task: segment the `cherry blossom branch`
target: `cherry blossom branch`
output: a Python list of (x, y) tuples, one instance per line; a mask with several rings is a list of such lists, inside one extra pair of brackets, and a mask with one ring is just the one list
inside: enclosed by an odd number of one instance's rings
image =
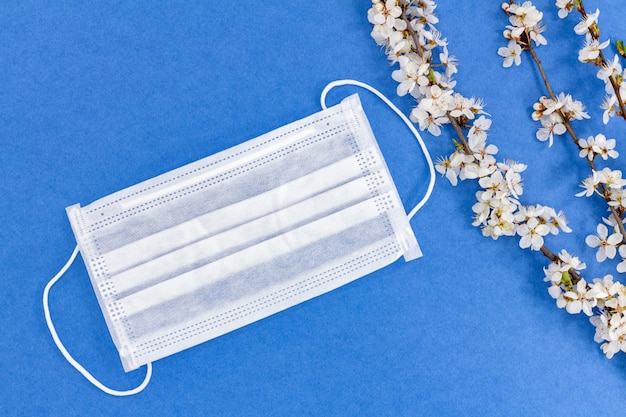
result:
[[(623, 203), (626, 183), (621, 177), (621, 171), (613, 171), (608, 168), (597, 171), (594, 160), (597, 155), (605, 159), (618, 157), (614, 139), (607, 140), (602, 134), (584, 140), (577, 137), (570, 123), (571, 119), (578, 120), (589, 117), (584, 111), (583, 104), (562, 93), (557, 96), (552, 89), (544, 68), (534, 49), (533, 42), (536, 46), (547, 44), (547, 40), (540, 34), (545, 30), (541, 22), (543, 14), (528, 0), (519, 5), (511, 1), (502, 4), (502, 9), (508, 14), (510, 24), (504, 32), (504, 37), (509, 39), (509, 46), (498, 49), (498, 54), (504, 57), (503, 66), (520, 65), (522, 50), (529, 51), (540, 72), (550, 98), (542, 97), (534, 106), (533, 119), (541, 122), (542, 126), (537, 133), (537, 139), (552, 143), (553, 135), (563, 135), (567, 130), (579, 151), (579, 156), (586, 159), (592, 171), (592, 176), (583, 181), (584, 192), (576, 194), (590, 196), (595, 193), (601, 194), (613, 214), (606, 223), (616, 228), (610, 236), (605, 223), (597, 225), (597, 235), (589, 235), (585, 240), (588, 246), (597, 247), (596, 258), (598, 262), (615, 258), (618, 246), (622, 261), (617, 267), (618, 272), (626, 272), (626, 238), (622, 217), (626, 208)], [(542, 244), (540, 251), (553, 262), (545, 270), (546, 280), (552, 283), (548, 293), (557, 300), (557, 306), (573, 314), (582, 310), (590, 317), (590, 321), (596, 328), (595, 341), (604, 342), (601, 347), (609, 359), (618, 351), (626, 351), (626, 307), (626, 296), (622, 302), (617, 294), (626, 290), (622, 284), (614, 283), (611, 275), (593, 280), (593, 284), (587, 283), (577, 272), (585, 267), (577, 258), (563, 252), (556, 256)], [(601, 44), (589, 35), (586, 45), (579, 53), (579, 61), (591, 62), (598, 57), (601, 51), (609, 42)], [(594, 30), (595, 21), (585, 18), (575, 29), (576, 33), (581, 33), (581, 28)], [(557, 0), (556, 4), (561, 10), (558, 15), (562, 17), (563, 11), (579, 0)], [(613, 108), (609, 99), (603, 119), (605, 124)], [(614, 72), (622, 73), (617, 63), (611, 70), (611, 78)], [(598, 78), (606, 77), (608, 71), (604, 69), (598, 72)], [(599, 312), (594, 316), (594, 307)], [(597, 20), (598, 10), (594, 16)]]
[[(619, 114), (626, 122), (626, 108), (621, 94), (620, 87), (617, 83), (613, 75), (607, 77), (610, 84), (616, 97), (618, 106), (620, 110)], [(600, 33), (599, 27), (597, 21), (596, 21), (587, 27), (587, 32), (591, 37), (593, 39), (598, 42), (600, 41), (599, 37)], [(601, 49), (599, 49), (597, 59), (593, 61), (594, 65), (602, 67), (610, 67)], [(575, 0), (574, 3), (583, 20), (586, 21), (589, 17), (586, 11), (582, 0)], [(597, 20), (597, 16), (594, 18)]]
[[(463, 145), (464, 152), (468, 155), (473, 155), (470, 149), (466, 138), (461, 126), (456, 119), (450, 115), (449, 111), (447, 115), (452, 125), (460, 140)], [(547, 248), (544, 243), (539, 249), (542, 254), (552, 262), (558, 262), (560, 258)], [(572, 267), (567, 270), (572, 278), (572, 284), (576, 284), (583, 278)]]
[[(542, 63), (537, 54), (528, 35), (528, 28), (519, 42), (528, 50), (539, 71), (551, 99), (557, 103), (557, 98), (552, 88)], [(558, 109), (557, 111), (561, 118), (563, 124), (579, 151), (583, 149), (580, 144), (580, 141), (572, 126), (569, 118), (564, 113), (562, 109)], [(611, 200), (609, 196), (609, 191), (603, 183), (597, 184), (601, 191), (601, 194), (607, 204), (608, 208), (616, 219), (622, 219), (623, 213), (619, 213), (617, 209), (610, 204)], [(622, 236), (622, 244), (626, 244), (626, 229), (622, 221), (617, 221), (616, 225)], [(593, 159), (585, 158), (593, 173), (597, 170)]]
[[(463, 145), (464, 152), (468, 155), (473, 155), (469, 147), (467, 140), (459, 122), (455, 118), (450, 115), (449, 111), (447, 115), (452, 125), (460, 140)], [(544, 243), (539, 249), (542, 254), (552, 262), (558, 262), (559, 260), (558, 256), (548, 249)], [(572, 267), (567, 270), (572, 278), (572, 284), (576, 284), (583, 278)], [(549, 86), (549, 82), (547, 85)]]
[[(412, 9), (408, 7), (389, 7), (394, 3), (386, 2), (384, 8), (380, 7), (385, 17), (385, 23), (388, 24), (390, 18), (397, 18), (401, 23), (393, 22), (393, 27), (405, 31), (408, 35), (408, 49), (422, 59), (430, 52), (424, 48), (426, 44), (431, 45), (436, 43), (437, 34), (428, 36), (426, 41), (421, 42), (419, 37), (412, 25), (415, 21), (407, 15)], [(463, 128), (467, 126), (473, 115), (465, 113), (457, 109), (446, 109), (444, 113), (447, 120), (452, 126), (460, 142), (457, 146), (457, 150), (463, 152), (467, 157), (459, 165), (461, 175), (473, 177), (473, 173), (461, 172), (465, 167), (474, 164), (480, 166), (481, 162), (475, 154), (477, 147), (472, 148)], [(431, 59), (428, 63), (430, 67), (428, 73), (424, 70), (422, 80), (417, 73), (416, 84), (422, 83), (433, 84), (440, 90), (448, 87), (445, 82), (441, 84), (434, 75), (433, 67), (443, 66), (440, 64), (434, 64)], [(543, 243), (543, 239), (537, 240), (541, 244), (533, 243), (533, 249), (538, 250), (552, 262), (556, 262), (559, 258), (550, 251)], [(552, 221), (555, 225), (562, 226), (564, 231), (569, 231), (563, 220), (546, 219), (542, 218), (538, 223), (545, 225), (548, 220)], [(540, 61), (537, 59), (545, 84), (553, 95), (551, 87)], [(573, 283), (580, 281), (581, 277), (573, 268), (569, 268), (571, 271), (570, 275), (574, 278)], [(397, 51), (402, 51), (406, 44), (400, 43), (400, 47), (387, 44), (387, 47)], [(424, 24), (428, 23), (428, 19), (425, 17), (419, 20)], [(484, 148), (478, 152), (484, 157), (485, 152)], [(374, 4), (382, 5), (382, 2), (374, 0)], [(526, 215), (528, 221), (532, 216)], [(449, 160), (451, 166), (445, 168), (454, 168)], [(410, 78), (411, 74), (405, 74)], [(430, 119), (434, 118), (430, 114)], [(492, 237), (497, 238), (497, 234)]]
[[(547, 89), (550, 96), (553, 100), (556, 100), (556, 96), (552, 89), (551, 85), (548, 79), (542, 63), (538, 57), (533, 47), (531, 42), (525, 41), (525, 45), (527, 49), (530, 53), (538, 68), (543, 81)], [(578, 141), (575, 139), (576, 143)]]
[[(626, 121), (626, 107), (620, 91), (621, 91), (614, 78), (612, 76), (608, 78), (611, 85), (613, 89), (615, 96), (617, 100), (617, 103), (621, 111), (615, 113), (619, 115)], [(608, 66), (607, 62), (604, 57), (601, 51), (599, 57), (603, 61), (603, 66)]]
[[(524, 48), (529, 51), (533, 60), (536, 64), (544, 83), (550, 97), (555, 102), (557, 102), (557, 97), (552, 88), (545, 71), (543, 65), (530, 41), (524, 41)], [(561, 116), (562, 122), (576, 146), (580, 149), (579, 139), (573, 128), (568, 118), (560, 108), (555, 111)], [(587, 159), (593, 171), (595, 170), (594, 161)]]
[[(524, 50), (528, 50), (539, 71), (551, 99), (556, 103), (558, 99), (552, 88), (542, 63), (537, 54), (532, 44), (529, 33), (530, 29), (526, 28), (522, 34), (518, 42)], [(603, 183), (597, 184), (603, 198), (606, 202), (609, 210), (616, 220), (616, 225), (622, 237), (622, 244), (626, 244), (626, 229), (622, 221), (623, 211), (621, 214), (611, 203), (610, 194), (608, 189)], [(580, 140), (573, 128), (569, 118), (560, 107), (556, 111), (559, 115), (563, 125), (580, 152), (583, 148), (580, 143)], [(585, 159), (593, 172), (597, 171), (593, 157)]]
[[(597, 77), (604, 81), (608, 95), (600, 107), (604, 109), (603, 122), (607, 123), (611, 116), (617, 115), (626, 120), (626, 108), (624, 104), (624, 97), (626, 93), (626, 86), (625, 82), (626, 72), (623, 73), (617, 54), (612, 61), (607, 60), (603, 51), (610, 43), (610, 41), (600, 42), (600, 29), (598, 24), (599, 10), (592, 14), (587, 14), (582, 0), (557, 0), (555, 6), (559, 9), (558, 16), (563, 19), (573, 10), (577, 10), (583, 19), (573, 28), (577, 35), (585, 35), (586, 39), (584, 46), (579, 52), (578, 60), (584, 63), (591, 63), (600, 68), (597, 73)], [(623, 41), (616, 41), (616, 47), (619, 55), (623, 55)]]
[[(423, 131), (427, 131), (434, 136), (441, 136), (443, 125), (450, 124), (459, 139), (453, 139), (454, 153), (438, 160), (435, 168), (455, 186), (459, 180), (477, 180), (476, 203), (471, 207), (474, 214), (472, 225), (480, 228), (484, 236), (495, 240), (502, 236), (519, 236), (519, 247), (538, 251), (551, 262), (544, 270), (544, 281), (551, 283), (547, 292), (556, 300), (556, 305), (572, 314), (585, 313), (596, 328), (595, 341), (602, 343), (601, 348), (608, 358), (626, 347), (626, 288), (619, 283), (614, 283), (610, 275), (587, 282), (579, 273), (587, 267), (579, 259), (563, 250), (557, 255), (547, 248), (544, 237), (570, 231), (563, 213), (539, 204), (527, 206), (520, 203), (523, 187), (520, 173), (527, 169), (524, 164), (512, 160), (496, 161), (497, 146), (487, 143), (487, 134), (492, 122), (486, 117), (481, 99), (466, 98), (453, 90), (456, 84), (452, 77), (456, 71), (456, 59), (448, 55), (447, 42), (434, 27), (438, 20), (434, 12), (436, 5), (433, 0), (372, 0), (372, 6), (368, 13), (368, 19), (373, 25), (372, 36), (379, 45), (384, 45), (389, 60), (400, 67), (392, 72), (392, 78), (398, 82), (397, 91), (399, 96), (411, 95), (418, 105), (410, 112), (410, 118)], [(550, 114), (543, 140), (552, 139), (553, 130), (566, 131), (563, 125), (552, 119), (560, 116), (584, 117), (582, 105), (561, 94), (538, 104), (549, 105), (540, 112)], [(528, 1), (520, 9), (522, 17), (515, 21), (532, 20), (533, 32), (528, 32), (529, 41), (541, 41), (541, 27), (536, 25), (541, 16)], [(605, 226), (600, 224), (593, 243), (602, 248), (597, 252), (605, 257), (615, 256), (614, 235), (609, 236)], [(512, 40), (505, 52), (505, 64), (520, 63), (521, 47)], [(603, 171), (596, 173), (604, 184), (626, 186), (626, 181)], [(611, 142), (596, 143), (602, 145), (602, 156), (612, 154)], [(597, 192), (595, 178), (585, 190), (585, 194)], [(565, 105), (569, 106), (567, 111), (557, 112)], [(626, 190), (623, 198), (626, 203)]]

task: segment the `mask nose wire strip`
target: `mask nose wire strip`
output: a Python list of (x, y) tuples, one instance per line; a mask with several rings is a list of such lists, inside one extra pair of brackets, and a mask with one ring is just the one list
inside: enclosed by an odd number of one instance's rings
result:
[(434, 188), (435, 180), (436, 176), (433, 162), (429, 152), (424, 142), (419, 133), (411, 121), (385, 96), (373, 87), (369, 85), (359, 81), (348, 79), (338, 80), (329, 83), (322, 92), (320, 99), (321, 106), (324, 110), (327, 109), (326, 100), (326, 96), (330, 90), (338, 86), (351, 85), (363, 88), (374, 94), (384, 102), (402, 119), (409, 128), (417, 140), (426, 159), (428, 165), (430, 178), (427, 190), (424, 196), (408, 214), (409, 220), (420, 210), (430, 197)]
[(43, 296), (43, 306), (46, 322), (53, 339), (57, 347), (69, 363), (77, 370), (90, 382), (95, 386), (106, 393), (115, 396), (128, 396), (136, 394), (142, 391), (148, 384), (152, 375), (152, 364), (148, 362), (146, 376), (143, 382), (136, 388), (126, 391), (122, 391), (114, 390), (105, 386), (99, 381), (72, 357), (63, 344), (60, 339), (52, 322), (48, 303), (50, 288), (60, 279), (73, 263), (79, 251), (78, 246), (76, 246), (70, 258), (57, 274), (48, 282), (44, 289)]

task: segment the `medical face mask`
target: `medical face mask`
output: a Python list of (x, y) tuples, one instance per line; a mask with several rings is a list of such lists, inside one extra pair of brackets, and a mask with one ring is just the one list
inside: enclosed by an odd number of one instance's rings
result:
[[(427, 157), (432, 178), (425, 199), (407, 215), (356, 93), (328, 109), (324, 103), (327, 90), (337, 85), (357, 82), (336, 82), (323, 91), (322, 111), (231, 148), (107, 196), (85, 206), (71, 205), (66, 211), (78, 245), (66, 267), (49, 283), (44, 292), (44, 310), (53, 338), (67, 359), (96, 386), (113, 395), (129, 395), (143, 390), (151, 375), (151, 363), (229, 332), (337, 288), (392, 263), (402, 256), (407, 262), (423, 255), (408, 221), (429, 196), (434, 179), (431, 159)], [(80, 251), (103, 315), (126, 372), (148, 365), (148, 374), (142, 386), (130, 391), (116, 391), (103, 386), (67, 353), (51, 323), (47, 300), (50, 288), (68, 267)], [(419, 140), (419, 135), (404, 117)]]

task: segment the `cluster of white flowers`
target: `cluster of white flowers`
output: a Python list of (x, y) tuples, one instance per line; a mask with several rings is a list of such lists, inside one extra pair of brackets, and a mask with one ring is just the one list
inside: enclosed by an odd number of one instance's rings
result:
[[(542, 23), (543, 15), (529, 0), (522, 4), (508, 3), (502, 3), (502, 9), (509, 17), (510, 24), (506, 26), (503, 35), (509, 42), (507, 47), (498, 48), (498, 54), (504, 58), (503, 63), (504, 68), (512, 67), (512, 63), (520, 65), (522, 52), (533, 48), (531, 42), (535, 42), (535, 46), (546, 45), (548, 40), (540, 34), (546, 30)], [(560, 136), (567, 132), (564, 121), (588, 119), (589, 115), (585, 111), (584, 105), (579, 101), (575, 100), (568, 94), (561, 93), (554, 99), (544, 96), (540, 97), (538, 102), (534, 104), (533, 120), (539, 121), (541, 126), (536, 133), (537, 140), (546, 141), (552, 146), (555, 135)], [(584, 51), (585, 56), (592, 56), (594, 52), (589, 48)], [(568, 3), (563, 5), (562, 10), (568, 10)]]
[[(595, 340), (602, 344), (602, 349), (609, 358), (626, 346), (626, 287), (613, 282), (610, 274), (589, 284), (578, 273), (587, 266), (564, 250), (556, 257), (544, 245), (544, 238), (548, 235), (571, 231), (563, 213), (542, 205), (524, 205), (519, 201), (523, 191), (521, 174), (527, 166), (515, 161), (498, 162), (495, 157), (498, 151), (496, 145), (486, 143), (491, 123), (480, 99), (465, 97), (454, 91), (455, 83), (452, 77), (457, 71), (455, 58), (449, 55), (447, 41), (435, 27), (438, 20), (434, 13), (436, 6), (433, 0), (373, 0), (367, 17), (373, 25), (372, 36), (378, 44), (384, 46), (389, 60), (398, 66), (391, 77), (398, 82), (397, 91), (398, 96), (411, 95), (417, 102), (409, 117), (422, 130), (437, 136), (441, 135), (443, 125), (452, 124), (459, 138), (453, 141), (457, 149), (450, 155), (439, 158), (435, 168), (455, 186), (459, 180), (475, 179), (479, 187), (473, 207), (473, 225), (481, 228), (483, 235), (496, 239), (502, 236), (519, 236), (519, 247), (540, 251), (553, 261), (545, 270), (545, 281), (550, 282), (549, 294), (556, 300), (557, 306), (573, 314), (586, 313), (596, 328)], [(503, 66), (520, 65), (522, 51), (548, 43), (543, 34), (542, 14), (528, 1), (520, 5), (507, 3), (501, 6), (509, 16), (509, 24), (503, 34), (510, 43), (497, 51), (504, 59)], [(589, 118), (582, 103), (565, 94), (541, 98), (534, 106), (533, 119), (542, 123), (536, 137), (551, 144), (554, 136), (567, 132), (569, 121)], [(596, 193), (605, 197), (610, 206), (622, 213), (626, 210), (626, 179), (622, 179), (621, 172), (605, 169), (592, 171), (592, 175), (583, 181), (583, 190), (578, 196), (590, 196)], [(587, 245), (597, 248), (597, 260), (613, 259), (619, 253), (623, 259), (617, 271), (626, 271), (626, 248), (613, 214), (596, 228), (598, 233), (587, 237)], [(616, 158), (615, 141), (600, 134), (579, 140), (579, 155), (592, 165), (595, 158)], [(593, 60), (594, 52), (602, 50), (604, 44), (590, 40), (582, 57)], [(567, 13), (575, 7), (569, 0), (556, 0)], [(592, 28), (595, 17), (591, 17), (580, 25)]]
[(606, 96), (600, 107), (604, 110), (603, 119), (604, 124), (607, 124), (610, 118), (616, 115), (626, 118), (623, 113), (624, 105), (623, 101), (626, 96), (626, 69), (622, 69), (618, 55), (613, 56), (613, 60), (607, 61), (601, 52), (611, 43), (609, 39), (603, 42), (599, 40), (600, 34), (598, 22), (600, 10), (590, 14), (586, 12), (581, 0), (557, 0), (558, 16), (563, 19), (567, 17), (570, 12), (577, 10), (582, 16), (581, 21), (573, 28), (576, 34), (585, 36), (585, 42), (579, 53), (578, 60), (584, 63), (591, 63), (601, 68), (597, 71), (597, 77), (605, 83)]
[(597, 328), (593, 339), (598, 343), (602, 343), (601, 347), (606, 356), (610, 359), (619, 351), (626, 352), (626, 317), (624, 313), (626, 312), (626, 289), (620, 282), (613, 282), (613, 276), (607, 275), (601, 279), (595, 279), (587, 292), (591, 292), (591, 296), (596, 298), (599, 314), (590, 317), (590, 322)]
[[(626, 69), (622, 70), (618, 55), (615, 55), (611, 62), (604, 63), (597, 73), (597, 77), (605, 83), (605, 91), (607, 94), (604, 100), (600, 106), (604, 111), (603, 116), (603, 121), (606, 125), (610, 118), (617, 115), (624, 117), (619, 105), (619, 101), (626, 97)], [(616, 89), (612, 86), (615, 85)]]
[[(493, 173), (479, 178), (479, 184), (482, 189), (476, 193), (477, 202), (473, 206), (474, 218), (473, 225), (481, 228), (484, 236), (497, 239), (501, 236), (513, 236), (517, 234), (520, 238), (519, 245), (523, 249), (540, 250), (544, 244), (544, 237), (550, 234), (557, 235), (559, 231), (571, 232), (563, 212), (557, 213), (553, 208), (540, 205), (522, 206), (518, 200), (523, 191), (520, 173), (526, 169), (526, 165), (512, 161), (498, 163), (494, 163), (487, 168)], [(459, 150), (455, 155), (459, 155)], [(475, 171), (476, 167), (471, 170)]]
[[(439, 137), (443, 125), (453, 123), (463, 132), (462, 142), (450, 156), (439, 158), (435, 168), (454, 185), (460, 180), (472, 179), (477, 181), (480, 189), (476, 194), (477, 202), (473, 205), (474, 218), (473, 225), (481, 228), (483, 235), (496, 239), (502, 236), (519, 236), (519, 247), (540, 250), (544, 243), (544, 237), (561, 231), (570, 232), (564, 215), (551, 208), (538, 205), (525, 207), (518, 200), (523, 191), (521, 173), (526, 169), (526, 165), (513, 161), (497, 162), (495, 156), (499, 150), (495, 145), (487, 143), (487, 133), (491, 125), (491, 120), (487, 118), (480, 99), (466, 97), (454, 91), (455, 83), (452, 77), (457, 71), (455, 59), (449, 55), (446, 41), (434, 26), (438, 21), (434, 13), (435, 3), (429, 0), (416, 2), (412, 1), (373, 0), (367, 17), (374, 26), (372, 36), (379, 45), (384, 45), (390, 60), (400, 67), (392, 73), (393, 79), (398, 82), (397, 92), (399, 96), (411, 95), (417, 100), (417, 106), (411, 111), (410, 118), (419, 128)], [(526, 13), (520, 9), (509, 29), (511, 39), (520, 36), (519, 27), (531, 27), (534, 42), (545, 43), (540, 23), (541, 15), (537, 16), (530, 10)]]
[[(622, 261), (616, 267), (618, 272), (622, 273), (626, 272), (626, 245), (624, 245), (624, 240), (625, 236), (618, 226), (618, 222), (623, 223), (624, 219), (616, 220), (613, 213), (607, 218), (603, 218), (603, 222), (597, 225), (597, 235), (588, 235), (585, 240), (586, 244), (592, 248), (597, 248), (596, 255), (596, 260), (601, 263), (608, 259), (614, 259), (618, 251)], [(601, 194), (618, 215), (625, 212), (626, 206), (626, 179), (623, 179), (621, 171), (605, 168), (600, 171), (593, 171), (592, 175), (585, 179), (581, 185), (585, 190), (575, 195), (580, 196), (589, 196), (595, 193)]]
[(608, 201), (609, 206), (620, 209), (624, 208), (623, 202), (624, 186), (625, 180), (621, 178), (622, 174), (620, 170), (614, 170), (606, 167), (601, 170), (593, 170), (590, 176), (583, 180), (580, 186), (584, 190), (576, 194), (577, 197), (591, 197), (595, 192), (599, 194)]
[(596, 328), (594, 339), (597, 343), (602, 343), (601, 348), (608, 358), (612, 358), (614, 354), (620, 351), (626, 352), (626, 287), (618, 282), (614, 282), (612, 275), (594, 279), (591, 284), (577, 274), (587, 266), (579, 260), (563, 250), (551, 264), (544, 268), (545, 281), (550, 283), (549, 293), (556, 301), (557, 307), (564, 308), (569, 314), (578, 314), (582, 312), (590, 317), (590, 321)]
[(585, 158), (592, 160), (596, 157), (600, 157), (606, 161), (609, 157), (615, 159), (620, 155), (615, 149), (616, 141), (615, 139), (607, 139), (602, 133), (595, 136), (591, 136), (587, 139), (579, 139), (579, 146), (580, 150), (579, 155), (581, 158)]
[(585, 111), (584, 105), (579, 101), (575, 100), (568, 94), (560, 93), (555, 100), (544, 96), (540, 97), (538, 102), (533, 105), (534, 112), (532, 114), (533, 120), (541, 122), (542, 127), (537, 130), (536, 136), (539, 141), (549, 141), (549, 146), (552, 146), (554, 135), (562, 135), (566, 133), (565, 120), (577, 120), (588, 119), (589, 115)]
[[(396, 91), (399, 96), (412, 95), (419, 103), (410, 114), (411, 120), (419, 125), (421, 130), (428, 130), (433, 136), (441, 135), (441, 126), (450, 123), (447, 113), (454, 111), (473, 119), (474, 115), (482, 112), (482, 102), (465, 98), (453, 92), (455, 84), (451, 76), (457, 72), (456, 59), (450, 56), (447, 49), (447, 42), (433, 26), (439, 21), (434, 13), (436, 5), (430, 0), (417, 2), (388, 0), (372, 0), (372, 6), (368, 12), (368, 20), (374, 25), (372, 36), (378, 44), (386, 47), (388, 58), (394, 63), (398, 63), (400, 68), (392, 72), (392, 78), (399, 83)], [(444, 71), (434, 71), (432, 64), (436, 58)]]
[(509, 39), (508, 46), (499, 48), (498, 54), (504, 58), (503, 65), (506, 68), (510, 67), (514, 62), (517, 67), (521, 64), (521, 56), (522, 50), (527, 48), (528, 44), (532, 41), (538, 46), (547, 44), (547, 40), (540, 34), (546, 30), (542, 23), (543, 13), (539, 11), (528, 1), (521, 4), (502, 3), (502, 8), (509, 16), (510, 25), (507, 25), (503, 34), (506, 39)]
[[(617, 266), (618, 272), (626, 272), (626, 234), (623, 227), (623, 215), (626, 210), (626, 179), (622, 179), (622, 171), (607, 168), (597, 169), (594, 161), (599, 158), (605, 161), (620, 156), (615, 149), (616, 141), (600, 134), (579, 140), (571, 128), (570, 121), (590, 118), (582, 103), (563, 93), (555, 96), (552, 92), (531, 42), (537, 46), (548, 43), (537, 35), (543, 31), (542, 14), (527, 0), (522, 5), (505, 3), (501, 6), (509, 16), (510, 25), (505, 26), (504, 37), (510, 41), (508, 47), (499, 49), (498, 53), (504, 58), (503, 67), (521, 64), (521, 55), (524, 50), (529, 50), (542, 73), (551, 97), (542, 96), (533, 106), (532, 119), (542, 123), (535, 136), (541, 141), (548, 141), (551, 147), (555, 135), (562, 135), (569, 131), (579, 148), (579, 156), (587, 161), (591, 168), (591, 175), (582, 182), (583, 191), (575, 195), (588, 197), (597, 194), (604, 198), (611, 212), (610, 216), (597, 226), (597, 234), (587, 236), (585, 241), (588, 246), (596, 249), (596, 261), (602, 262), (620, 255), (622, 260)], [(549, 293), (556, 301), (557, 306), (572, 314), (585, 313), (596, 328), (595, 341), (602, 343), (602, 349), (609, 358), (619, 351), (626, 351), (626, 298), (626, 287), (619, 283), (614, 283), (611, 274), (590, 284), (578, 274), (587, 265), (563, 250), (544, 271), (546, 281), (551, 283)], [(599, 42), (598, 11), (592, 14), (586, 14), (580, 0), (557, 0), (556, 5), (559, 9), (559, 17), (564, 18), (573, 10), (578, 10), (584, 18), (573, 28), (578, 35), (587, 35), (585, 44), (579, 53), (579, 61), (590, 62), (602, 67), (597, 76), (604, 80), (609, 94), (613, 91), (611, 81), (618, 86), (624, 86), (624, 74), (617, 58), (610, 64), (605, 63), (602, 52), (610, 42)], [(621, 89), (605, 99), (604, 123), (611, 116), (619, 112), (618, 102)], [(534, 235), (548, 234), (546, 230), (537, 226)], [(539, 237), (528, 237), (525, 244), (533, 244), (534, 238), (539, 245)]]

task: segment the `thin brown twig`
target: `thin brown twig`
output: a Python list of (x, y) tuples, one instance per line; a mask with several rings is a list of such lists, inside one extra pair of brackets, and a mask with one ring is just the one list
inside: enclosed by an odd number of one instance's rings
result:
[(423, 56), (423, 52), (419, 44), (419, 39), (412, 26), (409, 19), (406, 15), (406, 11), (403, 7), (402, 14), (402, 20), (406, 23), (408, 32), (410, 37), (414, 44), (411, 48), (421, 59)]
[(460, 125), (457, 121), (455, 117), (453, 117), (449, 111), (445, 113), (458, 136), (461, 143), (463, 147), (464, 152), (468, 155), (473, 155), (473, 154), (469, 146), (468, 142), (462, 129)]

